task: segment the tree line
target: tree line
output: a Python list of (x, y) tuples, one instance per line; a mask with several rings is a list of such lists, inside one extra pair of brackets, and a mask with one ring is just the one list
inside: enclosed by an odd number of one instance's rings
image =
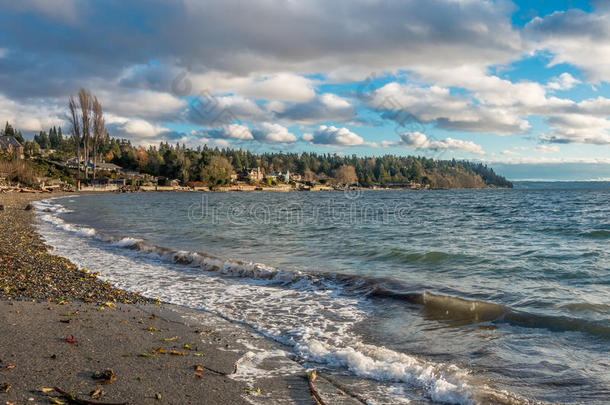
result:
[[(40, 149), (55, 151), (48, 158), (60, 161), (75, 156), (80, 160), (93, 161), (92, 177), (95, 178), (97, 164), (102, 161), (116, 164), (122, 168), (168, 179), (176, 179), (185, 184), (189, 182), (201, 182), (212, 187), (229, 184), (232, 174), (247, 168), (261, 167), (265, 172), (275, 171), (288, 172), (299, 175), (304, 182), (351, 184), (358, 183), (363, 186), (399, 186), (413, 183), (438, 188), (512, 187), (512, 183), (484, 164), (454, 160), (436, 160), (425, 157), (387, 155), (376, 157), (341, 156), (336, 154), (306, 152), (298, 153), (285, 153), (279, 152), (256, 154), (244, 149), (214, 148), (204, 145), (189, 149), (184, 145), (162, 142), (157, 146), (133, 146), (129, 140), (110, 137), (105, 127), (102, 107), (97, 98), (85, 89), (81, 89), (76, 97), (70, 96), (68, 105), (71, 136), (64, 136), (61, 128), (51, 128), (48, 132), (42, 131), (34, 136), (34, 140), (25, 142), (25, 152), (35, 156)], [(4, 133), (19, 134), (22, 143), (24, 138), (7, 123)], [(86, 164), (84, 176), (85, 183), (90, 178)], [(79, 169), (77, 174), (79, 179), (81, 174)]]

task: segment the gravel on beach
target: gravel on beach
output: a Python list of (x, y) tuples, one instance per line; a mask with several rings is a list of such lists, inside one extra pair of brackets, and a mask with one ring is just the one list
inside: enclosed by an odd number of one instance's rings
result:
[(144, 303), (152, 301), (136, 294), (113, 288), (110, 284), (100, 281), (94, 274), (79, 269), (65, 258), (52, 254), (31, 225), (34, 220), (35, 210), (25, 210), (32, 200), (41, 198), (46, 195), (17, 193), (0, 194), (0, 203), (4, 208), (0, 213), (0, 298), (9, 299), (34, 299), (55, 302), (77, 300), (98, 303), (112, 302), (131, 303)]

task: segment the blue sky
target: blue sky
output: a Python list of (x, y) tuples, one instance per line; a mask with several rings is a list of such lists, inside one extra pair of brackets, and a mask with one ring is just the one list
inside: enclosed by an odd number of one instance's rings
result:
[(601, 1), (566, 0), (526, 1), (444, 0), (350, 0), (293, 2), (273, 0), (243, 2), (233, 1), (96, 0), (0, 1), (0, 120), (9, 121), (29, 135), (54, 125), (66, 126), (66, 99), (81, 87), (87, 87), (102, 100), (111, 134), (145, 146), (164, 141), (249, 149), (256, 152), (281, 151), (368, 155), (397, 154), (484, 161), (512, 179), (590, 180), (610, 177), (610, 6)]

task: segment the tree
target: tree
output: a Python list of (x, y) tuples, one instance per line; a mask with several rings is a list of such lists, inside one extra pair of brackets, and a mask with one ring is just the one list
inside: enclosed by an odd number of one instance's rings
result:
[(141, 146), (137, 150), (136, 154), (137, 168), (139, 172), (142, 172), (147, 168), (149, 160), (148, 154), (145, 149)]
[(334, 171), (334, 176), (335, 181), (339, 184), (352, 184), (358, 182), (358, 177), (355, 170), (354, 166), (344, 164)]
[(80, 118), (78, 112), (78, 105), (73, 96), (70, 96), (69, 101), (69, 109), (70, 113), (69, 118), (72, 128), (72, 137), (75, 145), (76, 151), (78, 180), (80, 181), (80, 145), (81, 141)]
[(93, 97), (92, 103), (93, 117), (93, 156), (94, 160), (93, 167), (93, 178), (95, 179), (96, 174), (97, 160), (100, 144), (104, 141), (107, 134), (105, 127), (105, 121), (103, 115), (102, 107), (100, 102), (98, 101), (97, 97)]
[(304, 172), (303, 176), (303, 180), (306, 182), (313, 183), (313, 182), (315, 179), (315, 174), (309, 169), (305, 169)]
[(209, 164), (203, 167), (201, 174), (202, 181), (211, 188), (215, 188), (221, 186), (229, 184), (231, 180), (231, 175), (233, 172), (233, 167), (227, 158), (219, 156), (213, 156), (210, 160)]
[(92, 120), (91, 116), (93, 99), (91, 94), (88, 90), (81, 88), (78, 93), (78, 97), (81, 110), (81, 126), (83, 143), (85, 166), (85, 178), (88, 178), (89, 148), (91, 141), (91, 132)]

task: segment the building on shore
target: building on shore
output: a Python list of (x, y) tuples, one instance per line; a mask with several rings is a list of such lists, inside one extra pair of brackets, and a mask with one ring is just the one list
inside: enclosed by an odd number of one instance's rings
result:
[(276, 171), (270, 171), (267, 175), (266, 177), (269, 178), (276, 180), (283, 178), (283, 182), (289, 182), (290, 180), (290, 173), (288, 169), (286, 172)]
[(0, 136), (0, 150), (4, 151), (8, 153), (12, 154), (20, 159), (24, 159), (24, 149), (22, 145), (12, 136)]
[(240, 180), (251, 181), (258, 182), (263, 180), (265, 176), (264, 174), (264, 170), (260, 167), (255, 167), (257, 168), (252, 168), (244, 169), (238, 173), (237, 174), (237, 179)]

